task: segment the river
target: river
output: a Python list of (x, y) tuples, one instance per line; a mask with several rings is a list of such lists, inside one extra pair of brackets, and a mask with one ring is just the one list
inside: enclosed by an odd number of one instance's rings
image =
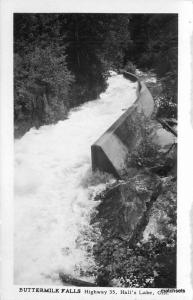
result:
[[(96, 100), (88, 102), (70, 111), (68, 119), (53, 125), (42, 126), (38, 129), (33, 128), (20, 139), (15, 140), (15, 186), (14, 209), (15, 216), (14, 220), (14, 284), (61, 284), (58, 277), (60, 271), (78, 278), (86, 279), (86, 272), (92, 272), (96, 267), (92, 252), (93, 241), (101, 235), (96, 227), (90, 225), (90, 218), (97, 204), (93, 199), (96, 192), (104, 188), (105, 183), (100, 182), (100, 178), (91, 177), (91, 156), (90, 147), (99, 137), (136, 99), (136, 83), (132, 83), (122, 76), (112, 73), (108, 80), (108, 89)], [(111, 180), (108, 176), (106, 180)]]

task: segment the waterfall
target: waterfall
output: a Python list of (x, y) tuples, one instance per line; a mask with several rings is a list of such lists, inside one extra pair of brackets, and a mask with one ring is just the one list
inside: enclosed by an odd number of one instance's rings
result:
[(15, 140), (15, 166), (14, 229), (14, 284), (61, 284), (58, 277), (60, 271), (81, 279), (96, 268), (92, 250), (94, 242), (101, 234), (96, 226), (90, 224), (90, 218), (95, 209), (97, 202), (93, 200), (93, 196), (96, 192), (105, 187), (105, 183), (88, 181), (91, 174), (91, 160), (90, 147), (104, 132), (136, 99), (136, 84), (112, 72), (108, 80), (108, 89), (96, 100), (90, 101), (70, 111), (68, 119), (53, 125), (42, 126), (38, 129), (33, 128), (20, 139)]

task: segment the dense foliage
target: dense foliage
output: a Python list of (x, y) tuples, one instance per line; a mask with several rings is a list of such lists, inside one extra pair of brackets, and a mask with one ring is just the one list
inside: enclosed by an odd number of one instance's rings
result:
[(63, 118), (65, 114), (65, 106), (67, 106), (68, 102), (69, 89), (73, 81), (73, 77), (67, 69), (65, 56), (60, 53), (59, 50), (54, 47), (48, 47), (42, 48), (36, 47), (33, 52), (30, 52), (24, 55), (23, 59), (17, 54), (15, 54), (15, 114), (16, 120), (22, 120), (22, 118), (30, 117), (32, 121), (37, 126), (43, 123), (49, 123)]
[[(135, 68), (154, 70), (162, 87), (161, 92), (155, 98), (158, 108), (158, 116), (176, 116), (177, 108), (177, 15), (167, 14), (82, 14), (14, 14), (14, 99), (15, 103), (14, 108), (15, 124), (22, 133), (21, 127), (25, 126), (23, 133), (30, 127), (53, 122), (66, 117), (68, 109), (89, 100), (96, 99), (106, 87), (106, 79), (109, 69), (117, 70), (124, 67), (130, 71), (135, 72)], [(48, 102), (46, 106), (45, 100)]]
[(27, 127), (36, 126), (47, 123), (51, 123), (66, 117), (67, 112), (70, 107), (78, 105), (89, 100), (96, 99), (99, 95), (106, 87), (106, 76), (110, 68), (117, 68), (123, 65), (124, 51), (129, 46), (130, 40), (130, 34), (128, 29), (129, 21), (128, 15), (86, 14), (15, 14), (14, 19), (14, 77), (15, 125), (20, 127), (21, 124), (28, 123)]
[(128, 50), (127, 55), (131, 56), (134, 63), (141, 69), (147, 70), (151, 69), (155, 72), (162, 87), (161, 94), (157, 95), (158, 111), (158, 116), (171, 117), (177, 117), (177, 82), (178, 78), (177, 74), (178, 70), (178, 18), (177, 14), (141, 14), (139, 15), (132, 15), (131, 24), (131, 37), (133, 41), (133, 45)]
[(174, 170), (174, 166), (176, 161), (177, 153), (177, 145), (173, 138), (170, 137), (170, 144), (164, 146), (168, 149), (163, 149), (164, 147), (156, 141), (155, 136), (160, 134), (163, 137), (168, 134), (165, 130), (160, 128), (155, 129), (155, 122), (151, 120), (151, 121), (142, 114), (138, 113), (132, 115), (127, 121), (127, 130), (131, 136), (135, 136), (135, 141), (137, 137), (137, 142), (135, 142), (135, 147), (130, 152), (127, 158), (127, 168), (143, 168), (150, 171), (160, 175), (161, 176), (167, 175), (171, 170)]

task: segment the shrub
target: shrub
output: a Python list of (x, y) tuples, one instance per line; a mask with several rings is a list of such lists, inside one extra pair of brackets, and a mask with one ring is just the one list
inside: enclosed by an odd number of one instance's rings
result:
[(145, 116), (141, 114), (137, 114), (134, 120), (132, 117), (131, 119), (127, 121), (127, 126), (129, 131), (132, 131), (131, 135), (135, 135), (136, 137), (136, 141), (135, 148), (131, 150), (129, 156), (128, 154), (127, 163), (128, 168), (131, 167), (149, 168), (157, 166), (158, 161), (160, 165), (163, 161), (164, 157), (160, 152), (160, 146), (156, 145), (152, 140), (152, 137), (154, 133), (154, 124), (151, 123)]
[(136, 68), (135, 64), (134, 64), (130, 61), (129, 61), (125, 64), (124, 69), (125, 71), (135, 74), (136, 72)]

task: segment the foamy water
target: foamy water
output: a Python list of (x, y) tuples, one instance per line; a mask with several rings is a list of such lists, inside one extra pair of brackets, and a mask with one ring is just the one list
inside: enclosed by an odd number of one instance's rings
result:
[(76, 277), (82, 277), (86, 271), (92, 271), (96, 267), (92, 252), (93, 241), (101, 233), (90, 225), (90, 216), (97, 203), (93, 198), (93, 193), (104, 187), (101, 183), (96, 186), (83, 184), (91, 169), (91, 158), (90, 147), (99, 137), (136, 99), (136, 83), (131, 83), (120, 75), (114, 75), (108, 79), (109, 86), (105, 93), (101, 94), (100, 99), (88, 102), (70, 112), (68, 120), (61, 121), (54, 125), (43, 126), (37, 130), (33, 128), (20, 139), (15, 141), (15, 239), (14, 244), (15, 284), (59, 284), (58, 273), (61, 271)]

